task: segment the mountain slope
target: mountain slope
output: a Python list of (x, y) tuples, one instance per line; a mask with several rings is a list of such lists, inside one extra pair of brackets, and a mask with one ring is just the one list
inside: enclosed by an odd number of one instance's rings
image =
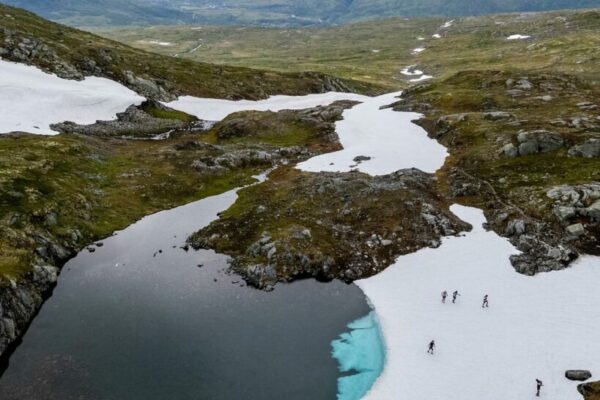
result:
[(186, 94), (202, 97), (231, 98), (264, 98), (271, 94), (304, 94), (334, 90), (355, 91), (368, 91), (373, 87), (360, 83), (341, 80), (318, 73), (275, 73), (237, 67), (219, 66), (149, 53), (85, 32), (45, 20), (29, 12), (0, 4), (0, 58), (34, 65), (67, 79), (79, 79), (91, 75), (104, 77), (120, 82), (145, 96), (163, 100), (172, 99), (175, 95)]
[[(600, 13), (596, 10), (526, 14), (497, 14), (478, 17), (456, 18), (449, 28), (443, 27), (448, 19), (436, 18), (418, 18), (412, 19), (394, 18), (331, 27), (293, 28), (238, 27), (226, 26), (203, 26), (201, 30), (188, 26), (126, 27), (99, 29), (98, 33), (138, 48), (162, 54), (174, 54), (194, 60), (210, 60), (215, 63), (291, 72), (306, 70), (314, 70), (336, 76), (381, 84), (397, 88), (412, 84), (411, 80), (419, 77), (404, 70), (410, 66), (434, 77), (449, 76), (456, 72), (468, 69), (525, 69), (558, 70), (569, 73), (585, 73), (593, 77), (598, 71), (598, 64), (594, 57), (600, 42), (597, 32), (600, 25)], [(524, 40), (506, 40), (515, 33), (531, 37)], [(171, 45), (163, 47), (152, 42), (158, 39)], [(415, 48), (426, 49), (418, 54), (413, 53)]]
[(70, 0), (66, 1), (54, 0), (4, 0), (9, 4), (27, 8), (51, 19), (79, 26), (197, 23), (226, 24), (248, 24), (290, 26), (339, 23), (395, 16), (458, 16), (505, 12), (538, 11), (572, 8), (591, 8), (600, 6), (599, 0), (409, 0), (302, 0), (298, 1), (286, 0), (234, 0), (216, 3), (210, 0), (133, 0), (126, 2), (115, 0)]
[(356, 0), (351, 3), (346, 13), (339, 19), (343, 21), (353, 21), (363, 19), (370, 19), (376, 16), (380, 17), (401, 15), (410, 17), (417, 16), (459, 16), (492, 14), (492, 13), (544, 11), (550, 10), (584, 8), (591, 8), (599, 6), (600, 2), (595, 0), (537, 0), (533, 1), (521, 0), (430, 0), (423, 1), (416, 0)]

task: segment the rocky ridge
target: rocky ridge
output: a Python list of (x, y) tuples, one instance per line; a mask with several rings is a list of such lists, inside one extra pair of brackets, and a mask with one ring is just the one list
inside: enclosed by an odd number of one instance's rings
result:
[(198, 121), (196, 118), (162, 105), (159, 101), (149, 100), (138, 106), (132, 105), (123, 112), (117, 114), (117, 119), (109, 121), (97, 121), (95, 124), (85, 125), (78, 124), (68, 121), (51, 125), (51, 129), (63, 133), (75, 133), (92, 136), (117, 137), (152, 138), (169, 131), (182, 130), (203, 130), (206, 121)]
[(309, 277), (325, 280), (339, 279), (348, 282), (376, 274), (391, 265), (397, 256), (415, 251), (421, 248), (439, 246), (442, 236), (454, 235), (469, 228), (449, 211), (444, 201), (432, 189), (435, 185), (435, 177), (414, 169), (401, 171), (381, 177), (372, 177), (358, 172), (344, 173), (306, 173), (288, 168), (281, 168), (271, 173), (267, 181), (241, 191), (239, 201), (215, 222), (193, 235), (188, 241), (196, 248), (210, 248), (232, 256), (232, 269), (239, 274), (250, 284), (260, 289), (271, 290), (277, 282)]
[[(441, 172), (449, 195), (457, 201), (475, 205), (484, 209), (491, 228), (499, 234), (508, 238), (523, 253), (510, 258), (517, 272), (529, 275), (541, 272), (565, 268), (582, 253), (600, 254), (600, 234), (596, 208), (598, 177), (593, 147), (600, 124), (596, 103), (582, 100), (595, 97), (597, 88), (573, 76), (562, 74), (531, 74), (527, 76), (497, 71), (470, 71), (457, 74), (445, 80), (418, 85), (404, 92), (404, 100), (394, 105), (395, 110), (422, 112), (425, 116), (416, 122), (425, 128), (429, 134), (450, 149), (451, 156)], [(560, 113), (554, 112), (557, 98), (561, 99)], [(452, 96), (453, 102), (446, 102)]]
[[(11, 61), (38, 66), (46, 72), (55, 74), (63, 79), (82, 80), (87, 76), (112, 77), (112, 73), (106, 70), (107, 66), (112, 64), (117, 56), (108, 50), (98, 51), (94, 58), (84, 57), (76, 64), (71, 61), (59, 56), (55, 50), (38, 38), (20, 33), (13, 29), (7, 28), (2, 28), (4, 39), (0, 44), (0, 57)], [(177, 92), (167, 81), (155, 79), (147, 76), (141, 77), (128, 70), (123, 70), (118, 78), (120, 82), (145, 97), (162, 101), (171, 101), (177, 99)]]

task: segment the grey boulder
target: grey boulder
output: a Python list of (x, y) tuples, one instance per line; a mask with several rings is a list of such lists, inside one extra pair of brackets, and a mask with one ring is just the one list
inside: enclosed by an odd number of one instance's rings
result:
[(600, 139), (590, 139), (582, 143), (574, 146), (569, 150), (568, 154), (571, 156), (576, 157), (591, 158), (600, 157)]
[(556, 133), (544, 130), (537, 130), (533, 131), (520, 131), (517, 137), (519, 144), (519, 155), (528, 155), (553, 151), (558, 149), (564, 145), (564, 141), (560, 135)]
[(585, 381), (591, 378), (592, 376), (591, 372), (587, 370), (567, 370), (565, 373), (565, 377), (570, 380), (577, 381)]

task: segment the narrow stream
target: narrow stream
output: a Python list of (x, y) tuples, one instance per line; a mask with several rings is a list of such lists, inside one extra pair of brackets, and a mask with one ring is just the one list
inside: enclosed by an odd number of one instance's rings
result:
[(10, 360), (10, 364), (0, 380), (0, 399), (126, 399), (130, 400), (171, 399), (335, 399), (337, 391), (337, 380), (341, 375), (331, 353), (331, 342), (344, 332), (348, 323), (368, 314), (370, 309), (360, 288), (338, 282), (324, 283), (309, 280), (278, 286), (274, 292), (266, 293), (246, 287), (238, 276), (226, 274), (226, 258), (211, 251), (186, 251), (180, 248), (188, 235), (216, 218), (217, 212), (227, 209), (236, 199), (235, 190), (150, 216), (109, 238), (92, 253), (85, 250), (65, 266), (53, 295), (44, 306)]

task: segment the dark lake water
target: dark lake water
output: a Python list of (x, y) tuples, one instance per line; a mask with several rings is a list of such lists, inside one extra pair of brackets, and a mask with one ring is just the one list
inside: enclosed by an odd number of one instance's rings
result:
[(234, 191), (148, 217), (107, 239), (92, 253), (85, 250), (65, 266), (53, 295), (46, 303), (12, 356), (0, 380), (0, 399), (61, 399), (141, 400), (194, 399), (272, 399), (301, 400), (335, 399), (340, 375), (336, 361), (331, 356), (331, 342), (347, 329), (348, 323), (368, 314), (370, 310), (359, 287), (336, 282), (322, 283), (310, 280), (278, 285), (274, 292), (266, 293), (245, 287), (240, 277), (226, 274), (226, 258), (211, 251), (187, 252), (179, 248), (189, 234), (212, 221), (218, 212), (228, 208), (236, 198)]

